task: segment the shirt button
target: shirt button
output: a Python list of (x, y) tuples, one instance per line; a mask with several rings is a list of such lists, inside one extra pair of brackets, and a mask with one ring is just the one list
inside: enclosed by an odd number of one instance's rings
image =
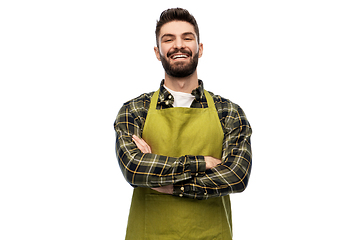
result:
[(181, 187), (180, 190), (183, 191), (184, 191), (184, 187)]
[(179, 194), (179, 197), (183, 197), (183, 194)]

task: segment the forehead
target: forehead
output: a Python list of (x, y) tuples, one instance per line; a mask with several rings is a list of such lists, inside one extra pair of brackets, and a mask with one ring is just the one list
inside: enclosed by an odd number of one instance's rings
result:
[(196, 36), (195, 30), (193, 25), (190, 23), (183, 21), (173, 21), (165, 24), (161, 27), (160, 34), (160, 39), (164, 34), (180, 35), (186, 32), (191, 32)]

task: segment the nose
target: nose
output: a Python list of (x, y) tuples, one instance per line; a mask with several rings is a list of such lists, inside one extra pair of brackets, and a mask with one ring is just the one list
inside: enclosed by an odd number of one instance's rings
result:
[(182, 38), (176, 38), (176, 40), (174, 42), (174, 48), (180, 49), (185, 48), (184, 42)]

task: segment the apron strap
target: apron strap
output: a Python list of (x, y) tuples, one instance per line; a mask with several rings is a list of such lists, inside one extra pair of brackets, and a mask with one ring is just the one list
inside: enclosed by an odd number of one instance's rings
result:
[(213, 109), (213, 110), (217, 111), (215, 105), (214, 101), (212, 97), (208, 91), (204, 90), (205, 96), (207, 100), (208, 106), (208, 108)]
[(156, 109), (157, 104), (158, 100), (158, 96), (159, 96), (160, 89), (158, 89), (153, 95), (151, 99), (150, 108), (148, 109)]

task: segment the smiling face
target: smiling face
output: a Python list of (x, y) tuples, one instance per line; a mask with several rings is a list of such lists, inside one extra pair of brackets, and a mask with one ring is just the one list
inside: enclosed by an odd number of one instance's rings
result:
[(165, 71), (169, 76), (180, 78), (186, 77), (192, 74), (196, 71), (198, 60), (198, 58), (202, 56), (203, 49), (203, 45), (198, 43), (196, 34), (193, 25), (187, 22), (183, 21), (174, 21), (166, 23), (162, 26), (160, 31), (158, 47), (154, 48), (156, 56), (160, 62), (161, 61)]

